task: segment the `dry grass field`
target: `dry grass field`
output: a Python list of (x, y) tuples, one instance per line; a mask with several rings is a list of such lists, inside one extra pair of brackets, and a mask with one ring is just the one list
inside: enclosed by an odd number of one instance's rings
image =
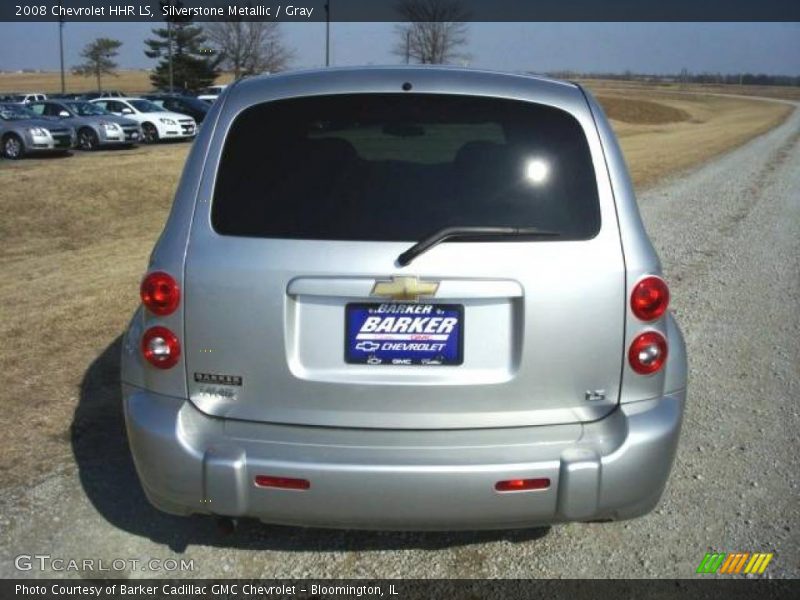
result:
[(700, 164), (717, 155), (738, 146), (781, 123), (793, 109), (788, 105), (736, 97), (637, 90), (628, 90), (623, 93), (616, 89), (598, 86), (592, 89), (607, 113), (619, 138), (635, 184), (639, 187), (649, 185), (669, 174)]
[(668, 93), (719, 94), (764, 97), (791, 100), (800, 100), (800, 87), (793, 86), (737, 85), (713, 84), (647, 83), (636, 81), (606, 80), (598, 79), (580, 79), (575, 79), (593, 90), (614, 90), (624, 93), (633, 92), (656, 93)]
[[(88, 367), (119, 336), (138, 301), (138, 283), (154, 241), (163, 224), (189, 145), (182, 143), (125, 150), (75, 154), (71, 157), (31, 159), (17, 162), (0, 160), (0, 240), (0, 356), (0, 369), (5, 373), (1, 396), (0, 430), (4, 432), (3, 451), (0, 455), (0, 487), (42, 477), (54, 467), (66, 464), (71, 454), (71, 435), (84, 424), (72, 422)], [(715, 156), (775, 126), (787, 116), (790, 106), (735, 98), (681, 95), (638, 89), (622, 93), (598, 85), (596, 92), (613, 119), (637, 185), (646, 185)], [(39, 85), (10, 82), (1, 77), (0, 89), (53, 89), (43, 82)], [(103, 366), (111, 386), (116, 385), (114, 360)], [(108, 86), (129, 89), (121, 82), (109, 82)], [(141, 85), (131, 77), (131, 91)]]
[[(0, 94), (12, 92), (33, 92), (56, 93), (61, 91), (60, 80), (60, 74), (52, 72), (43, 72), (39, 73), (0, 73)], [(119, 70), (117, 76), (105, 76), (102, 80), (103, 89), (119, 90), (125, 93), (143, 93), (152, 89), (148, 70)], [(95, 78), (75, 75), (67, 72), (65, 79), (65, 88), (68, 93), (81, 93), (97, 90)], [(218, 83), (222, 84), (231, 82), (232, 76), (228, 74), (222, 74), (218, 79)]]
[[(689, 84), (668, 83), (652, 84), (633, 81), (617, 81), (590, 79), (579, 80), (593, 90), (606, 89), (614, 89), (625, 93), (629, 91), (649, 93), (656, 91), (661, 92), (717, 93), (780, 98), (800, 101), (800, 87), (779, 86)], [(0, 93), (19, 92), (34, 92), (55, 93), (61, 91), (59, 72), (42, 72), (40, 73), (0, 73)], [(117, 76), (104, 77), (102, 84), (104, 89), (116, 89), (126, 93), (145, 92), (151, 89), (148, 70), (119, 70)], [(78, 93), (96, 90), (95, 79), (67, 73), (65, 80), (66, 91)], [(232, 73), (223, 73), (216, 82), (222, 84), (232, 81)]]

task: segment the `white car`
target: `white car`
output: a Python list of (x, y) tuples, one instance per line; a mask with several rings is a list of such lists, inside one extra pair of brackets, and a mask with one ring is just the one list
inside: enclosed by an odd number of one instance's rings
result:
[(223, 92), (227, 87), (227, 85), (215, 85), (204, 89), (198, 94), (197, 98), (206, 102), (213, 103)]
[(141, 124), (144, 143), (152, 143), (166, 139), (193, 139), (197, 132), (197, 125), (194, 119), (186, 115), (164, 110), (163, 108), (148, 100), (141, 98), (98, 98), (90, 102), (101, 106), (113, 114), (135, 120)]
[(43, 101), (47, 100), (47, 95), (43, 93), (28, 92), (30, 93), (24, 93), (12, 94), (5, 97), (5, 101), (14, 103), (23, 104), (27, 104), (31, 102), (38, 101)]

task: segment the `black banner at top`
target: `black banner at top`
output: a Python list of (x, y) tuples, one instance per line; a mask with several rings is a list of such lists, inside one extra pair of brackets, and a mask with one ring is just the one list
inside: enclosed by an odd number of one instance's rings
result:
[[(168, 19), (190, 18), (195, 21), (240, 20), (292, 22), (393, 22), (406, 20), (398, 8), (405, 0), (254, 0), (1, 0), (0, 5), (0, 21), (21, 22), (63, 20), (89, 22), (162, 21)], [(446, 5), (458, 5), (457, 20), (479, 22), (792, 22), (800, 21), (800, 3), (796, 0), (441, 0)], [(429, 20), (451, 20), (433, 18)]]

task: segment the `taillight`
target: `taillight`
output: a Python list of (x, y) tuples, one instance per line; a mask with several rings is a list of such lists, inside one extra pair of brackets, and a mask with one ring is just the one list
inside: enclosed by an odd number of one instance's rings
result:
[(506, 492), (523, 491), (548, 489), (550, 486), (550, 478), (535, 478), (533, 479), (516, 479), (500, 481), (495, 484), (495, 490), (499, 492)]
[(178, 362), (181, 351), (180, 343), (176, 335), (165, 327), (157, 326), (149, 329), (144, 333), (141, 343), (141, 350), (144, 357), (149, 363), (155, 367), (162, 369), (167, 369), (172, 367)]
[(310, 481), (305, 479), (284, 477), (261, 475), (257, 475), (254, 479), (256, 486), (273, 488), (299, 490), (306, 490), (310, 488)]
[(140, 288), (140, 294), (143, 305), (151, 312), (156, 315), (165, 316), (174, 312), (178, 307), (180, 300), (180, 289), (174, 278), (165, 272), (157, 271), (147, 275), (142, 282)]
[(650, 331), (641, 334), (634, 339), (630, 347), (628, 356), (630, 365), (634, 371), (640, 374), (652, 374), (661, 369), (666, 360), (668, 351), (667, 342), (663, 335), (654, 331)]
[(652, 321), (657, 319), (663, 315), (668, 306), (670, 296), (668, 286), (661, 278), (654, 276), (648, 276), (637, 283), (634, 287), (632, 292), (630, 301), (632, 310), (635, 316), (643, 321)]

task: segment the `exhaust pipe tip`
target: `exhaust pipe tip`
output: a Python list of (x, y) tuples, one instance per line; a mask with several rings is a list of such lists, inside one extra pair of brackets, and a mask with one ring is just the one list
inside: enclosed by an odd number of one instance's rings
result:
[(216, 524), (217, 530), (220, 535), (225, 536), (231, 535), (237, 531), (238, 525), (238, 520), (230, 517), (218, 516), (216, 520)]

